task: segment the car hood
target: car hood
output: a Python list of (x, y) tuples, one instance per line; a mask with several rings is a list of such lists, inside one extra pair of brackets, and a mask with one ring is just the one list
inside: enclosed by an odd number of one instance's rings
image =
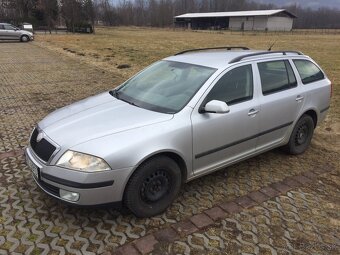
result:
[(171, 119), (173, 115), (155, 112), (134, 106), (113, 97), (108, 92), (85, 99), (55, 111), (50, 114), (41, 121), (38, 125), (45, 133), (49, 137), (60, 146), (65, 146), (69, 148), (76, 145), (90, 140), (128, 130), (142, 127)]

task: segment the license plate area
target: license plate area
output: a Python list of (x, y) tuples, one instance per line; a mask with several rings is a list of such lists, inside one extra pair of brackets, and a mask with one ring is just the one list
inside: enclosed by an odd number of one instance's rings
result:
[(30, 169), (36, 179), (40, 179), (39, 174), (39, 170), (38, 166), (36, 166), (32, 160), (26, 155), (26, 162)]

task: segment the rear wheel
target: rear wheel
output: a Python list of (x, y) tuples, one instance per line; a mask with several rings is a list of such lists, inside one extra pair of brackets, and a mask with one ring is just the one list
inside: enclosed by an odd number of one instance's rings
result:
[(303, 115), (298, 121), (295, 126), (292, 132), (289, 142), (286, 146), (286, 150), (291, 154), (295, 155), (300, 154), (306, 151), (306, 150), (309, 146), (314, 132), (314, 122), (311, 116), (307, 115)]
[(143, 163), (135, 172), (130, 179), (127, 185), (124, 196), (124, 204), (138, 217), (149, 217), (162, 213), (173, 201), (180, 190), (181, 184), (181, 172), (179, 166), (171, 159), (165, 156), (159, 156)]
[(21, 42), (28, 42), (29, 41), (29, 37), (26, 35), (21, 36), (21, 40), (20, 38)]

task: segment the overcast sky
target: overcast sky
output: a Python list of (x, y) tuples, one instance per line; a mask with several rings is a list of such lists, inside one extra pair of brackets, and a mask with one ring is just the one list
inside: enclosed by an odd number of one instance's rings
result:
[[(315, 9), (322, 7), (336, 8), (340, 10), (340, 0), (252, 0), (252, 1), (260, 3), (264, 3), (271, 4), (269, 3), (275, 4), (279, 6), (285, 6), (293, 4), (297, 3), (296, 4), (303, 8), (307, 7)], [(114, 3), (119, 3), (119, 0), (110, 0)]]
[(254, 2), (269, 3), (275, 4), (279, 6), (285, 6), (297, 3), (296, 4), (303, 8), (306, 7), (317, 9), (320, 7), (324, 7), (335, 8), (340, 9), (340, 0), (253, 0)]

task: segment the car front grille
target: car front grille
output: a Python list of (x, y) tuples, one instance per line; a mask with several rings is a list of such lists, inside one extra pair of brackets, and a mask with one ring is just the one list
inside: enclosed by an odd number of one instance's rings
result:
[(42, 138), (38, 143), (37, 138), (39, 132), (37, 128), (35, 128), (31, 136), (30, 141), (30, 145), (32, 149), (39, 158), (46, 162), (48, 161), (56, 149), (57, 148), (44, 138)]

